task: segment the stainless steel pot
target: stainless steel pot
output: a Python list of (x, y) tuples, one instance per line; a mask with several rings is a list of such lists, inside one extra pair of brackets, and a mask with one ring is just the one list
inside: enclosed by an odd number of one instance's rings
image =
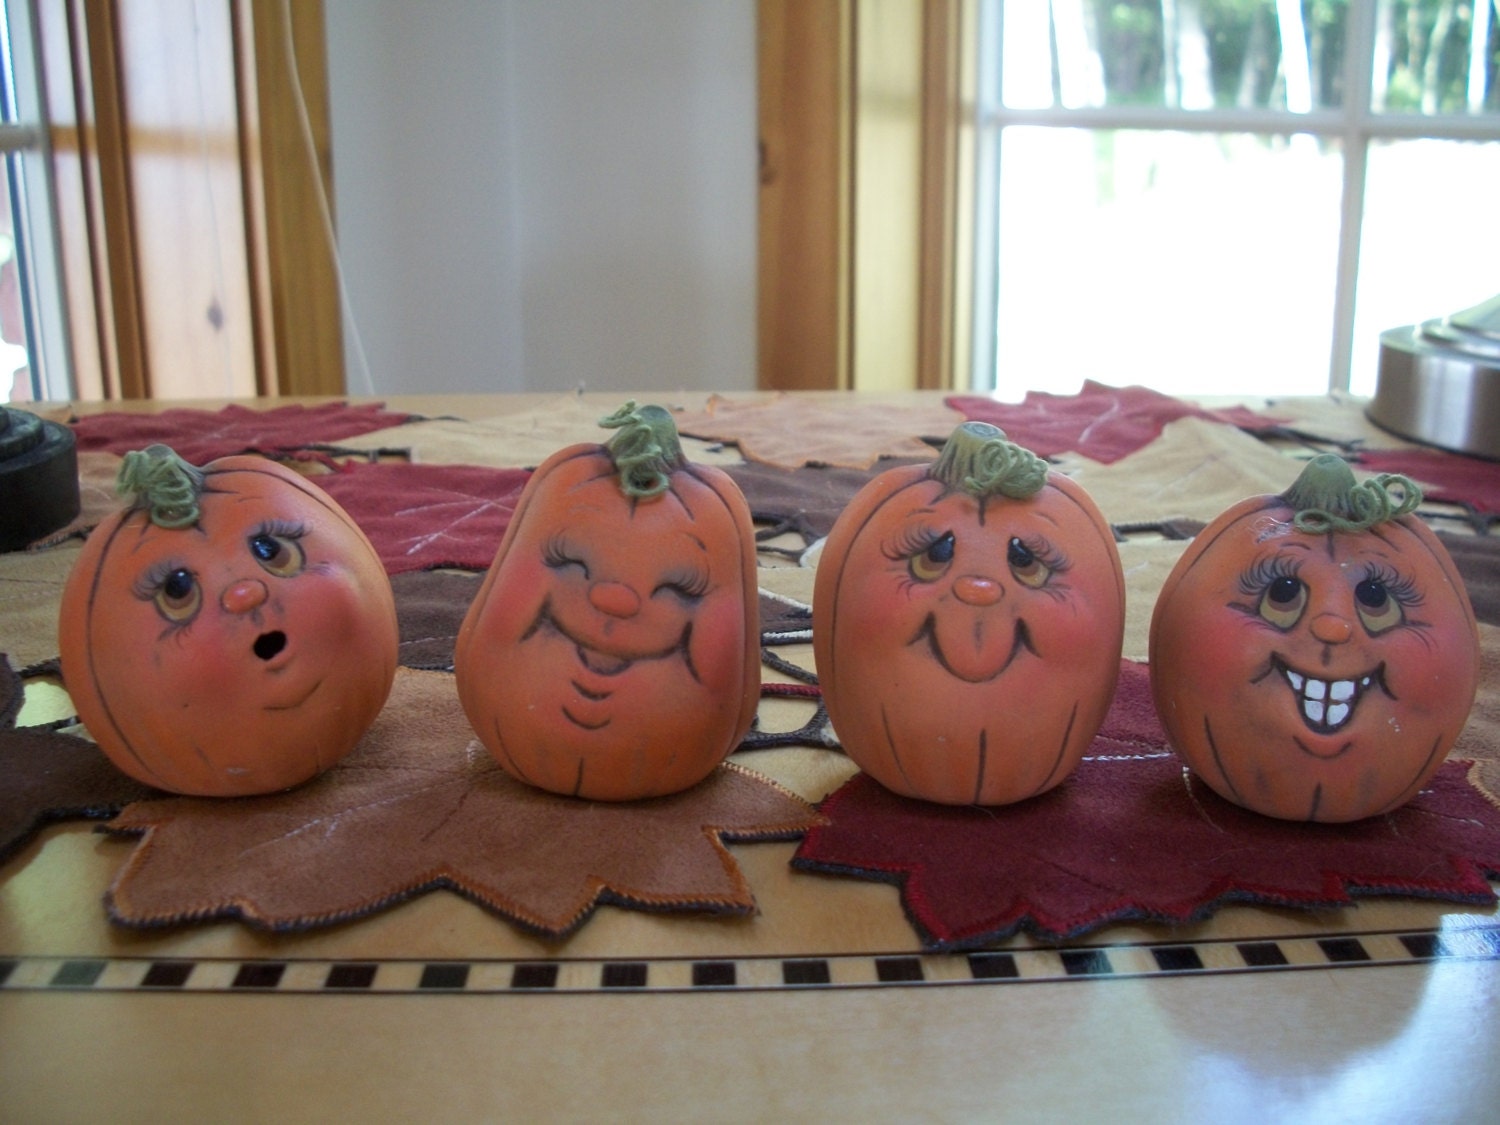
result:
[(1405, 437), (1459, 452), (1500, 460), (1500, 298), (1500, 293), (1486, 302), (1443, 318), (1382, 332), (1376, 394), (1367, 408), (1367, 416), (1379, 426)]

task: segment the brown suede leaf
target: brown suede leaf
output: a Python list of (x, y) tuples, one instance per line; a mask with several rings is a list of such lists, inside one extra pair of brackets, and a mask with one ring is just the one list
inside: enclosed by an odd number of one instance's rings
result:
[(142, 837), (105, 896), (110, 918), (128, 926), (157, 926), (234, 917), (269, 930), (300, 930), (357, 918), (436, 888), (451, 889), (533, 933), (559, 939), (582, 925), (600, 903), (650, 910), (748, 914), (756, 907), (747, 883), (725, 842), (795, 838), (822, 818), (808, 804), (766, 778), (727, 763), (696, 788), (676, 796), (619, 805), (589, 803), (536, 791), (505, 776), (475, 740), (459, 705), (451, 675), (401, 668), (389, 704), (363, 741), (343, 762), (301, 788), (280, 795), (230, 800), (184, 799), (133, 804), (104, 829)]
[(913, 406), (862, 399), (857, 410), (833, 400), (806, 399), (780, 394), (768, 400), (741, 402), (712, 396), (705, 410), (674, 415), (680, 433), (698, 438), (736, 444), (746, 459), (792, 468), (813, 464), (867, 470), (883, 457), (934, 459), (941, 444), (965, 418), (944, 405)]
[(48, 823), (67, 819), (104, 819), (130, 801), (153, 795), (157, 792), (126, 777), (114, 767), (92, 741), (41, 729), (14, 728), (23, 699), (23, 682), (0, 653), (0, 861), (8, 859)]

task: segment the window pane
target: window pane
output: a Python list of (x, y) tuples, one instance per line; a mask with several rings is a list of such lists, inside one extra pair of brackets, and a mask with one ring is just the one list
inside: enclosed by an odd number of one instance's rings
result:
[(1423, 113), (1500, 114), (1500, 13), (1492, 0), (1377, 0), (1372, 102), (1377, 111)]
[(1175, 394), (1323, 394), (1328, 381), (1342, 162), (1338, 151), (1323, 152), (1311, 138), (1273, 139), (1234, 134), (1010, 128), (1003, 131), (1000, 165), (996, 390), (1007, 398), (1031, 388), (1070, 392), (1085, 378), (1117, 385), (1141, 383)]
[(1381, 331), (1440, 317), (1476, 305), (1500, 292), (1500, 208), (1495, 204), (1500, 183), (1500, 143), (1423, 140), (1374, 142), (1370, 149), (1351, 365), (1351, 392), (1365, 395), (1374, 394)]
[(0, 402), (26, 402), (34, 398), (24, 312), (22, 278), (20, 273), (9, 186), (9, 172), (14, 158), (8, 157), (0, 164)]
[(1189, 109), (1226, 108), (1280, 108), (1300, 112), (1342, 104), (1342, 62), (1347, 0), (1326, 0), (1298, 5), (1266, 0), (1051, 0), (1007, 0), (1003, 11), (1003, 99), (1012, 108), (1073, 107), (1134, 104)]

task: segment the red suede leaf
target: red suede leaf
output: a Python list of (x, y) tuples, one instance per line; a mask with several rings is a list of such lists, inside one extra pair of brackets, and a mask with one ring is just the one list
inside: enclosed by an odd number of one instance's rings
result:
[(231, 404), (215, 411), (186, 408), (169, 409), (150, 414), (110, 413), (83, 416), (71, 422), (80, 451), (123, 453), (157, 443), (167, 444), (188, 462), (199, 466), (220, 457), (247, 452), (271, 454), (336, 443), (341, 440), (401, 424), (412, 416), (384, 410), (381, 404), (354, 405), (336, 402), (310, 406), (294, 404), (261, 411)]
[(1204, 418), (1254, 432), (1273, 431), (1281, 421), (1243, 408), (1205, 409), (1139, 386), (1117, 388), (1086, 380), (1078, 394), (1069, 396), (1029, 391), (1019, 405), (976, 396), (951, 396), (945, 401), (969, 419), (989, 422), (1002, 428), (1010, 440), (1045, 458), (1073, 451), (1103, 464), (1113, 463), (1153, 442), (1169, 422), (1185, 417)]
[(492, 561), (530, 472), (525, 470), (387, 462), (374, 464), (354, 463), (341, 466), (337, 472), (310, 477), (340, 503), (371, 540), (389, 575), (443, 567), (485, 571)]
[(1064, 785), (1031, 801), (995, 809), (942, 806), (895, 796), (862, 773), (831, 795), (820, 808), (830, 823), (808, 831), (792, 863), (800, 869), (896, 883), (907, 915), (927, 948), (949, 950), (987, 945), (1023, 930), (1050, 941), (1076, 936), (1111, 922), (1130, 919), (1180, 923), (1206, 918), (1228, 902), (1311, 908), (1345, 906), (1361, 895), (1407, 895), (1483, 904), (1496, 901), (1486, 875), (1500, 875), (1500, 812), (1465, 780), (1468, 762), (1448, 761), (1419, 796), (1391, 814), (1347, 825), (1298, 824), (1262, 817), (1224, 801), (1190, 776), (1149, 727), (1149, 684), (1144, 666), (1125, 662), (1117, 705), (1085, 761)]
[(1422, 485), (1425, 499), (1433, 502), (1458, 504), (1486, 517), (1500, 516), (1500, 463), (1428, 449), (1364, 450), (1358, 456), (1358, 468), (1372, 472), (1400, 473), (1411, 477)]
[(804, 800), (753, 772), (725, 764), (699, 786), (671, 797), (614, 805), (574, 800), (537, 791), (507, 777), (475, 742), (447, 674), (401, 669), (388, 707), (353, 753), (315, 781), (285, 794), (232, 800), (186, 799), (133, 803), (106, 830), (141, 837), (105, 897), (111, 919), (132, 926), (156, 926), (233, 917), (270, 930), (300, 930), (360, 917), (434, 889), (451, 889), (530, 932), (557, 939), (576, 929), (603, 903), (649, 910), (745, 914), (754, 911), (754, 896), (725, 842), (794, 838), (821, 818)]

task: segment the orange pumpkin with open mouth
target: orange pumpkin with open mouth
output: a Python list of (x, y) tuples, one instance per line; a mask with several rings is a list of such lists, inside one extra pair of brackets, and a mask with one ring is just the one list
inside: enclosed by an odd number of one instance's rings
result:
[(459, 698), (480, 740), (503, 769), (523, 782), (559, 794), (615, 802), (679, 792), (700, 782), (737, 747), (753, 721), (759, 697), (759, 623), (754, 532), (747, 505), (737, 486), (720, 470), (686, 461), (670, 414), (660, 407), (629, 404), (600, 423), (617, 431), (607, 444), (583, 443), (560, 450), (543, 463), (528, 481), (490, 569), (461, 627), (454, 652)]
[(985, 422), (960, 424), (935, 463), (884, 471), (852, 499), (828, 536), (817, 569), (813, 610), (815, 662), (831, 723), (851, 760), (896, 793), (946, 804), (1004, 805), (1044, 792), (1068, 777), (1099, 729), (1114, 694), (1123, 642), (1125, 583), (1111, 529), (1083, 488)]
[(202, 796), (237, 796), (275, 792), (303, 783), (346, 756), (375, 718), (390, 692), (397, 664), (398, 627), (390, 582), (370, 542), (342, 508), (324, 491), (285, 467), (257, 456), (229, 456), (198, 469), (160, 445), (126, 455), (119, 488), (134, 500), (92, 531), (64, 587), (58, 623), (63, 682), (87, 730), (117, 767), (138, 780), (173, 792)]
[(1346, 822), (1388, 811), (1412, 798), (1441, 763), (1466, 722), (1478, 686), (1479, 646), (1475, 617), (1461, 579), (1443, 544), (1413, 512), (1421, 494), (1409, 479), (1388, 473), (1359, 483), (1343, 459), (1328, 454), (1313, 459), (1285, 494), (1251, 497), (1232, 506), (1195, 537), (1162, 587), (1150, 627), (1150, 673), (1156, 709), (1177, 753), (1212, 790), (1242, 806), (1279, 819)]

